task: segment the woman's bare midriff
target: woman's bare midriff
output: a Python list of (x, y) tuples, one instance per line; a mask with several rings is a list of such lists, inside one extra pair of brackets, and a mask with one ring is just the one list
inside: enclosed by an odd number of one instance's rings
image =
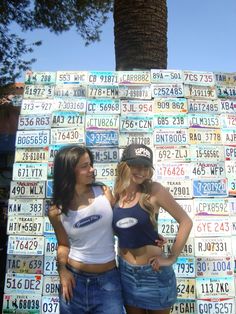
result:
[(123, 248), (119, 248), (119, 255), (129, 263), (135, 265), (144, 265), (149, 263), (149, 260), (151, 257), (160, 256), (163, 254), (162, 249), (156, 246), (151, 245), (147, 245), (136, 249)]
[(110, 270), (116, 267), (116, 263), (115, 260), (110, 261), (106, 263), (100, 264), (85, 264), (81, 262), (77, 261), (74, 260), (69, 258), (68, 260), (68, 264), (79, 271), (82, 271), (92, 273), (102, 273)]

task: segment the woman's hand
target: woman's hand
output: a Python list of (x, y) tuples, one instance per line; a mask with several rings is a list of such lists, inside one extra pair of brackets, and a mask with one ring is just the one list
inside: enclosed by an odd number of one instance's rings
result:
[(154, 271), (159, 271), (160, 267), (165, 266), (170, 266), (175, 263), (176, 260), (177, 259), (172, 256), (167, 257), (161, 256), (154, 256), (149, 259), (149, 262), (152, 267)]
[(73, 295), (73, 288), (75, 288), (76, 282), (75, 284), (75, 279), (72, 273), (65, 267), (64, 267), (59, 270), (60, 281), (61, 287), (61, 293), (64, 299), (68, 302), (72, 299)]
[(158, 238), (159, 239), (155, 240), (156, 245), (161, 248), (163, 248), (163, 246), (167, 243), (167, 239), (160, 234), (158, 234)]

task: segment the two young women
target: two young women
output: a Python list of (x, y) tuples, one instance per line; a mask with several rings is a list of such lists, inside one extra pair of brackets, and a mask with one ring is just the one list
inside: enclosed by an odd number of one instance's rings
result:
[[(105, 186), (96, 184), (94, 180), (93, 157), (91, 153), (87, 148), (78, 146), (69, 146), (61, 149), (55, 157), (54, 166), (54, 189), (53, 200), (54, 204), (49, 211), (49, 217), (55, 231), (58, 242), (57, 260), (61, 286), (60, 303), (60, 313), (106, 313), (119, 314), (123, 313), (123, 294), (125, 307), (128, 314), (166, 314), (170, 312), (170, 307), (176, 302), (176, 281), (172, 266), (185, 244), (192, 226), (190, 218), (161, 184), (151, 181), (153, 164), (153, 157), (152, 150), (146, 146), (132, 144), (124, 150), (121, 161), (118, 166), (118, 173), (114, 188), (115, 202), (109, 189)], [(156, 219), (160, 206), (169, 212), (179, 223), (179, 231), (169, 257), (163, 256), (161, 248), (156, 245), (158, 234), (156, 226)], [(112, 224), (119, 241), (119, 263), (120, 275), (116, 269)]]

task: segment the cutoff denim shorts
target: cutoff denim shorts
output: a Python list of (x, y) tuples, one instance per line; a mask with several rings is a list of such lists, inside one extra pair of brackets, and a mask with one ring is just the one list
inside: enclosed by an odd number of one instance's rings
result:
[(119, 314), (123, 314), (123, 300), (121, 290), (120, 276), (117, 268), (108, 271), (103, 273), (89, 273), (81, 271), (77, 272), (69, 266), (67, 266), (69, 270), (73, 273), (76, 282), (76, 286), (73, 290), (73, 297), (70, 302), (66, 302), (60, 293), (60, 314)]
[(176, 302), (177, 296), (176, 278), (172, 266), (167, 266), (163, 267), (158, 271), (153, 270), (150, 264), (142, 265), (134, 265), (130, 264), (126, 261), (120, 257), (118, 257), (119, 268), (121, 277), (121, 283), (123, 291), (124, 303), (126, 305), (149, 310), (161, 310), (170, 308)]

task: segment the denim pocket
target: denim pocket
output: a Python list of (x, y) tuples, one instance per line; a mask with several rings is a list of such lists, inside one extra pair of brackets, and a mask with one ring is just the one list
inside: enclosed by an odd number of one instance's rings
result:
[(109, 271), (107, 272), (98, 278), (98, 283), (101, 289), (107, 291), (120, 291), (121, 289), (121, 284), (120, 277), (119, 273), (117, 269), (113, 269), (115, 270)]

